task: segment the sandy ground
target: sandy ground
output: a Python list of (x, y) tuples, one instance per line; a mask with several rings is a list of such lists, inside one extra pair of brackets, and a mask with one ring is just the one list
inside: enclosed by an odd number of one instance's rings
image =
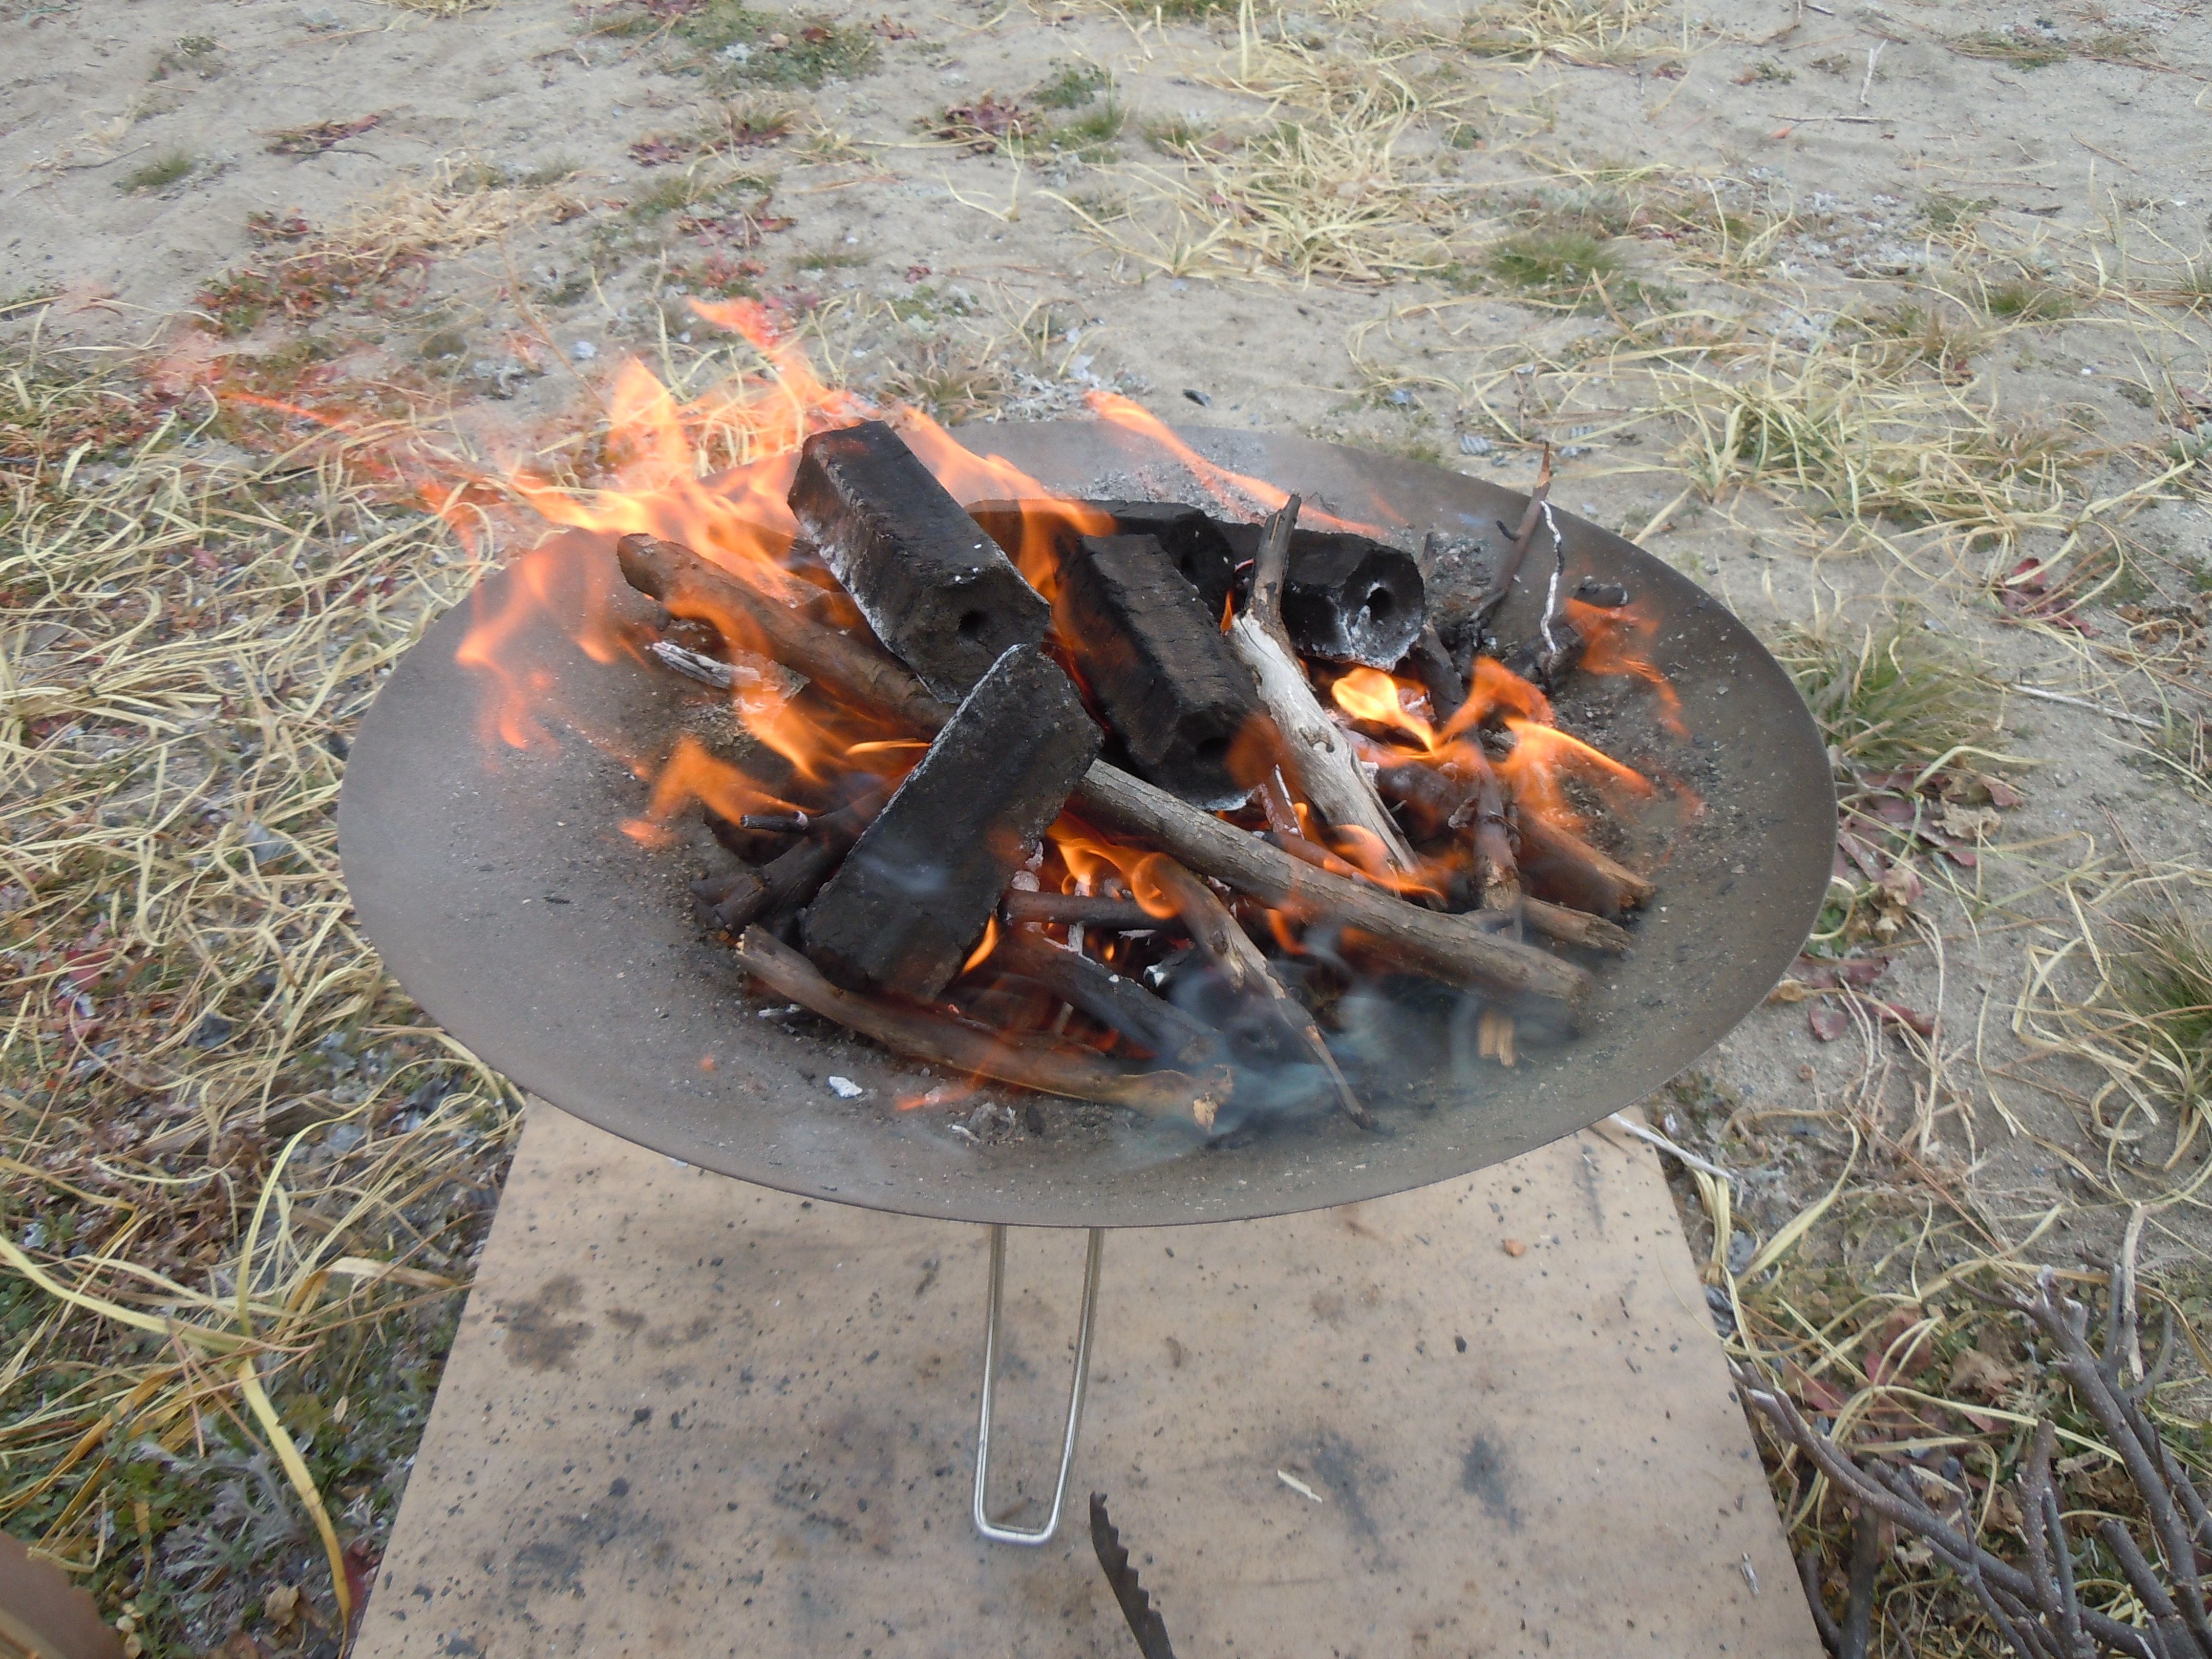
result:
[[(1932, 1045), (1869, 1025), (1820, 1042), (1801, 1002), (1762, 1008), (1654, 1116), (1751, 1167), (1740, 1211), (1754, 1233), (1775, 1229), (1833, 1178), (1844, 1139), (1785, 1121), (1843, 1101), (1893, 1141), (1887, 1170), (1949, 1194), (1998, 1243), (2022, 1237), (2058, 1199), (2087, 1209), (2061, 1224), (2096, 1237), (2154, 1177), (2084, 1130), (2092, 1067), (2028, 1077), (2011, 1013), (2037, 961), (2074, 932), (2069, 893), (2109, 902), (2122, 872), (2156, 878), (2136, 898), (2201, 892), (2212, 807), (2177, 765), (2142, 754), (2154, 727), (2201, 718), (2212, 516), (2177, 456), (2206, 397), (2205, 328), (2177, 293), (2195, 282), (2212, 201), (2204, 110), (2212, 29), (2199, 9), (1747, 3), (1652, 13), (1627, 45), (1490, 57), (1420, 37), (1466, 20), (1323, 9), (1269, 21), (1255, 71), (1229, 12), (1196, 21), (1050, 5), (830, 6), (823, 15), (874, 62), (812, 86), (782, 84), (815, 15), (762, 22), (737, 46), (685, 44), (684, 6), (598, 14), (528, 0), (444, 16), (354, 1), (44, 4), (0, 5), (1, 331), (47, 349), (148, 352), (217, 386), (305, 374), (322, 405), (441, 407), (484, 453), (540, 453), (589, 424), (626, 355), (677, 374), (712, 342), (685, 302), (701, 294), (754, 291), (804, 325), (816, 356), (864, 390), (932, 399), (946, 418), (1066, 414), (1093, 388), (1121, 390), (1168, 418), (1291, 430), (1425, 458), (1526, 488), (1541, 436), (1562, 445), (1555, 500), (1643, 539), (1762, 627), (1898, 604), (2000, 681), (2079, 702), (2010, 695), (1994, 748), (2025, 759), (1972, 869), (1931, 848), (1881, 996), (1941, 1020)], [(1917, 305), (1951, 329), (1956, 372), (1919, 381), (1902, 426), (1970, 421), (2009, 442), (2044, 430), (2074, 459), (2062, 489), (2014, 498), (2001, 533), (1879, 526), (1875, 538), (1702, 466), (1692, 391), (1699, 342), (1753, 343), (1786, 380), (1862, 319)], [(1419, 107), (1386, 147), (1326, 174), (1315, 199), (1425, 227), (1400, 263), (1326, 250), (1304, 275), (1235, 234), (1206, 241), (1219, 192), (1163, 146), (1180, 131), (1254, 137), (1279, 118), (1322, 132), (1358, 91), (1294, 86), (1281, 60), (1356, 40), (1401, 60)], [(416, 224), (404, 272), (301, 318), (211, 332), (212, 284), (283, 256), (283, 230), (383, 229)], [(1622, 202), (1626, 269), (1603, 306), (1545, 305), (1480, 271), (1483, 249), (1532, 216), (1603, 217)], [(1087, 64), (1111, 76), (1122, 130), (1101, 149), (1075, 132), (1018, 161), (934, 136), (950, 106), (1021, 100)], [(728, 98), (787, 100), (787, 137), (702, 158), (690, 148)], [(2195, 1223), (2161, 1210), (2143, 1247), (2151, 1267), (2195, 1273)], [(2051, 602), (2015, 580), (2021, 560), (2076, 571), (2106, 562)], [(1160, 191), (1191, 178), (1190, 216), (1178, 233)], [(668, 181), (690, 177), (719, 194), (665, 208)], [(1744, 384), (1767, 372), (1740, 354), (1711, 374)], [(1103, 106), (1097, 94), (1040, 118), (1071, 124)]]

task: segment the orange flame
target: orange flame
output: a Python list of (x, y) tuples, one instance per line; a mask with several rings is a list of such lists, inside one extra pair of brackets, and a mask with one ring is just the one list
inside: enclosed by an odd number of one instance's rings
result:
[(1664, 674), (1646, 658), (1631, 647), (1631, 640), (1646, 641), (1657, 632), (1657, 620), (1630, 609), (1602, 609), (1571, 598), (1566, 602), (1567, 618), (1586, 642), (1579, 665), (1583, 670), (1603, 677), (1634, 677), (1650, 686), (1661, 702), (1662, 724), (1676, 737), (1687, 737), (1679, 696)]
[[(1228, 470), (1204, 458), (1152, 414), (1124, 396), (1103, 391), (1087, 392), (1085, 402), (1103, 421), (1130, 433), (1179, 460), (1218, 501), (1240, 518), (1252, 519), (1277, 512), (1287, 501), (1289, 492), (1267, 481)], [(1382, 538), (1384, 532), (1372, 526), (1342, 519), (1309, 503), (1302, 505), (1298, 523), (1302, 526)]]
[(1356, 719), (1397, 728), (1407, 733), (1426, 751), (1437, 747), (1437, 732), (1430, 722), (1410, 712), (1404, 705), (1403, 692), (1409, 688), (1382, 671), (1361, 666), (1346, 672), (1332, 686), (1332, 696), (1338, 706)]

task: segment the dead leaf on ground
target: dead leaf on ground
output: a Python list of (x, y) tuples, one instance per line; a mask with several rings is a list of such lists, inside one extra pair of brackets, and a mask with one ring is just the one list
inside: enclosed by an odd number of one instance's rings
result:
[(380, 124), (381, 114), (372, 114), (352, 122), (326, 121), (300, 128), (280, 131), (272, 135), (267, 147), (268, 153), (295, 156), (317, 155), (350, 138), (367, 131)]
[(972, 104), (949, 106), (934, 131), (937, 137), (964, 142), (971, 154), (986, 154), (1000, 147), (1005, 142), (1026, 137), (1036, 129), (1036, 116), (1014, 101), (999, 101), (994, 94), (988, 92)]
[(1996, 1403), (2018, 1382), (2020, 1374), (2017, 1369), (1977, 1348), (1964, 1349), (1954, 1358), (1948, 1375), (1949, 1389), (1955, 1393), (1971, 1393), (1990, 1403)]

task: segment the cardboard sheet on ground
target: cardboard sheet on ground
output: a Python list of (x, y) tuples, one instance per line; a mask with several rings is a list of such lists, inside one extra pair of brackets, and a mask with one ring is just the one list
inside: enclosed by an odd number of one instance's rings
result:
[[(544, 1659), (561, 1655), (1131, 1657), (1137, 1651), (1091, 1551), (1085, 1499), (1101, 1490), (1182, 1657), (1730, 1654), (1788, 1659), (1820, 1652), (1668, 1195), (1649, 1151), (1589, 1133), (1485, 1172), (1390, 1200), (1271, 1221), (1109, 1234), (1093, 1377), (1066, 1519), (1052, 1545), (1030, 1550), (984, 1543), (968, 1522), (985, 1300), (986, 1230), (819, 1205), (696, 1171), (534, 1104), (356, 1652), (363, 1659)], [(1080, 1288), (1082, 1234), (1016, 1231), (1010, 1247), (994, 1516), (1035, 1525), (1050, 1498)]]

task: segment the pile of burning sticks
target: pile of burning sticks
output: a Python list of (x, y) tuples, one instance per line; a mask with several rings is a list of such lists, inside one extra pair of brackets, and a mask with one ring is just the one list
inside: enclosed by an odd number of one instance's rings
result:
[[(872, 422), (817, 434), (805, 443), (788, 500), (800, 530), (773, 574), (735, 574), (674, 542), (631, 534), (617, 548), (622, 574), (647, 605), (649, 658), (731, 696), (753, 741), (701, 763), (742, 775), (738, 793), (696, 787), (728, 859), (692, 889), (702, 916), (769, 991), (902, 1054), (957, 1073), (1216, 1127), (1288, 1103), (1333, 1101), (1361, 1126), (1374, 1125), (1321, 1030), (1334, 1002), (1356, 981), (1418, 975), (1480, 998), (1482, 1052), (1511, 1066), (1516, 1020), (1569, 1030), (1593, 981), (1572, 952), (1620, 952), (1630, 939), (1617, 920), (1650, 898), (1652, 884), (1582, 838), (1543, 759), (1563, 744), (1601, 776), (1641, 777), (1555, 729), (1545, 689), (1604, 644), (1626, 592), (1559, 593), (1563, 560), (1552, 572), (1537, 637), (1510, 669), (1489, 628), (1533, 544), (1559, 543), (1541, 489), (1489, 567), (1432, 541), (1423, 560), (1362, 534), (1299, 527), (1297, 496), (1263, 524), (1224, 524), (1185, 505), (1036, 499), (961, 507), (890, 427)], [(661, 781), (684, 773), (684, 738)]]

